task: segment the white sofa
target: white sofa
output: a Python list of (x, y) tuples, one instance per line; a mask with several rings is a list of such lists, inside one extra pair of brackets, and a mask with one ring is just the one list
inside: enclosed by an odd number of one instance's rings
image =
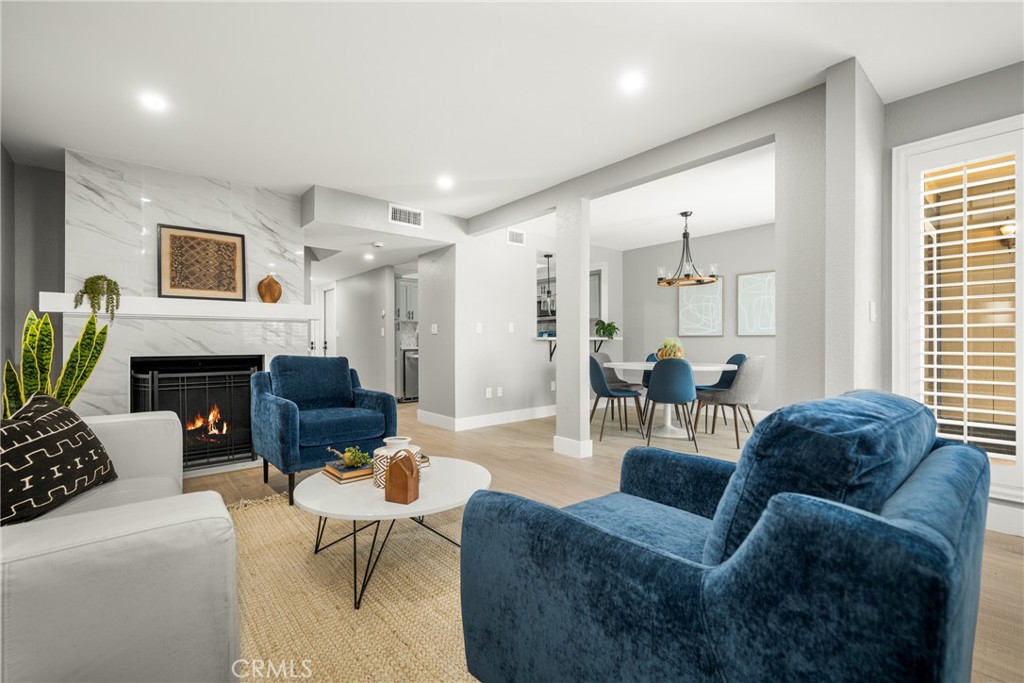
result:
[(2, 645), (0, 678), (4, 683), (58, 681), (232, 681), (231, 664), (237, 659), (239, 638), (235, 536), (232, 520), (219, 494), (211, 491), (182, 495), (182, 441), (180, 421), (172, 412), (153, 412), (85, 418), (112, 458), (119, 479), (93, 489), (38, 519), (0, 529), (2, 580)]

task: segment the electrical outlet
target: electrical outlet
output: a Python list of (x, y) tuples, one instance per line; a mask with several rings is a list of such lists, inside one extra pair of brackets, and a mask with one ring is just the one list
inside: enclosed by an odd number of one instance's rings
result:
[(476, 333), (480, 334), (481, 333), (483, 332), (483, 325), (481, 322), (477, 322), (479, 323), (476, 323)]
[(438, 326), (436, 323), (432, 323), (430, 327), (430, 331), (432, 335), (437, 335), (438, 333)]
[(513, 334), (515, 330), (515, 326), (514, 322), (509, 322), (508, 327), (508, 332)]
[(869, 301), (868, 312), (869, 322), (877, 322), (877, 306), (875, 301)]
[(488, 386), (485, 390), (485, 398), (487, 399), (491, 399), (492, 397), (492, 388)]
[(380, 331), (380, 335), (383, 339), (385, 336), (385, 328), (383, 327), (381, 327)]
[(555, 390), (556, 392), (556, 383), (554, 380), (550, 382), (550, 391), (554, 392)]
[(502, 397), (503, 395), (503, 388), (499, 385), (496, 389), (497, 398), (498, 397)]

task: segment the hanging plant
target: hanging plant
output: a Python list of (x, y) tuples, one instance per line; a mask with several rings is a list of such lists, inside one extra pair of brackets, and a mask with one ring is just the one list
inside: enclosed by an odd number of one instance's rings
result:
[(20, 363), (17, 369), (9, 358), (5, 361), (3, 372), (2, 414), (6, 419), (21, 407), (33, 394), (42, 393), (52, 396), (69, 407), (85, 385), (96, 365), (105, 345), (108, 327), (97, 328), (96, 316), (92, 315), (88, 320), (81, 334), (68, 355), (67, 360), (55, 384), (51, 383), (51, 371), (53, 355), (54, 332), (48, 313), (39, 319), (34, 312), (30, 311), (25, 322), (22, 338)]
[(110, 320), (114, 320), (116, 311), (120, 305), (121, 292), (118, 282), (104, 275), (94, 275), (86, 278), (81, 289), (74, 294), (74, 308), (80, 307), (84, 299), (88, 299), (89, 306), (94, 316), (96, 315), (102, 306), (104, 310), (109, 316)]

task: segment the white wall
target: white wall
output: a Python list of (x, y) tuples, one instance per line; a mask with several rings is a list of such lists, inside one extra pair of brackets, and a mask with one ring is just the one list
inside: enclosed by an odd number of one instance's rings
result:
[[(631, 360), (643, 360), (650, 353), (654, 352), (666, 337), (677, 337), (682, 341), (688, 359), (699, 362), (723, 362), (734, 353), (744, 353), (749, 356), (762, 355), (766, 357), (765, 374), (760, 401), (755, 408), (769, 411), (778, 407), (776, 372), (776, 337), (737, 336), (736, 286), (738, 274), (776, 270), (775, 228), (772, 224), (691, 239), (691, 250), (701, 262), (716, 262), (723, 277), (723, 335), (719, 337), (680, 337), (678, 333), (678, 289), (658, 287), (656, 283), (657, 266), (662, 265), (673, 267), (678, 260), (681, 247), (681, 240), (623, 252), (623, 296), (628, 305), (625, 309), (625, 356)], [(717, 380), (717, 376), (697, 376), (699, 384)]]

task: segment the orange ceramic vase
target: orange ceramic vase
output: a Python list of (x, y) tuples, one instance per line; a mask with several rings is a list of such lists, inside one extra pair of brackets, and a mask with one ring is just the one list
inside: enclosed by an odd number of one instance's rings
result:
[(282, 297), (282, 288), (279, 282), (271, 275), (267, 275), (264, 279), (259, 282), (257, 286), (257, 291), (260, 298), (264, 303), (275, 303)]

